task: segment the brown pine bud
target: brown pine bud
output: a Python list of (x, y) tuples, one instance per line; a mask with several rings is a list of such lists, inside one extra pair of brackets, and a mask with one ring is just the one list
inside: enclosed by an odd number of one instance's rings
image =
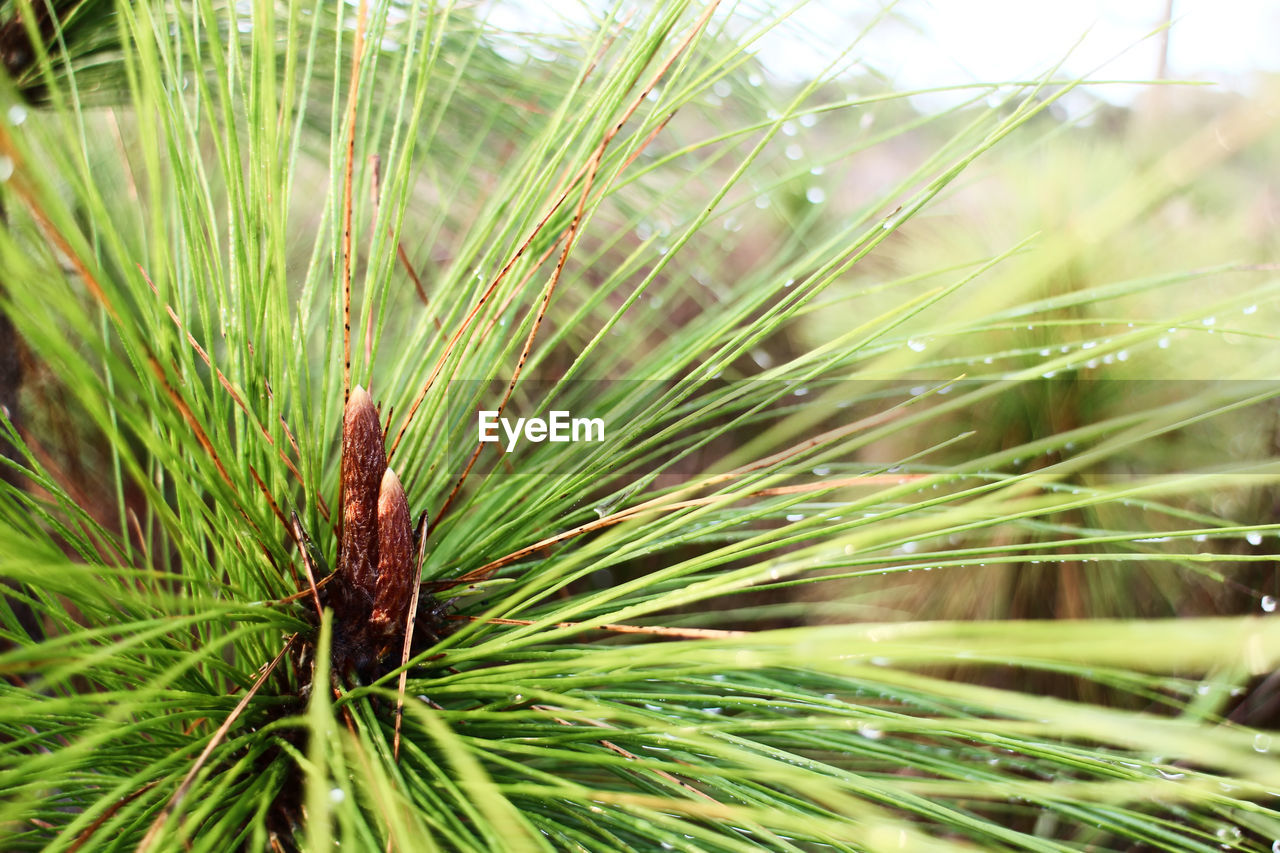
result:
[(344, 412), (341, 460), (342, 518), (342, 533), (339, 556), (339, 570), (342, 582), (348, 594), (352, 596), (350, 617), (358, 619), (357, 612), (370, 606), (376, 579), (378, 559), (378, 523), (377, 518), (378, 496), (386, 467), (385, 446), (377, 411), (368, 393), (359, 385), (352, 390)]
[(378, 500), (377, 524), (378, 528), (378, 568), (371, 621), (376, 631), (393, 635), (403, 631), (410, 607), (411, 600), (417, 589), (415, 570), (412, 523), (406, 496), (398, 477), (392, 468), (387, 468), (382, 479)]

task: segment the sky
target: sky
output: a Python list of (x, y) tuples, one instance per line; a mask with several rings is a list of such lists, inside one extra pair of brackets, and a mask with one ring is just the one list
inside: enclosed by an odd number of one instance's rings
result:
[[(1151, 79), (1158, 67), (1159, 41), (1153, 32), (1164, 18), (1165, 0), (1073, 1), (1027, 0), (902, 0), (894, 6), (901, 20), (884, 23), (859, 48), (865, 63), (887, 74), (906, 89), (966, 82), (1012, 79), (1038, 75), (1065, 57), (1064, 71), (1072, 76), (1088, 74), (1115, 79)], [(1246, 90), (1256, 71), (1280, 71), (1280, 4), (1272, 0), (1174, 0), (1174, 26), (1170, 32), (1170, 75), (1211, 81)], [(820, 0), (804, 7), (788, 29), (793, 32), (765, 45), (764, 60), (781, 75), (812, 73), (818, 53), (828, 52), (858, 30), (859, 11), (873, 4)], [(1126, 100), (1134, 91), (1116, 87), (1116, 100)], [(817, 41), (827, 41), (827, 51), (814, 51)]]
[[(897, 19), (881, 22), (853, 55), (907, 89), (1038, 77), (1064, 57), (1063, 75), (1143, 81), (1155, 77), (1160, 42), (1153, 32), (1164, 18), (1165, 0), (902, 0), (893, 4)], [(1276, 0), (1174, 0), (1175, 23), (1170, 34), (1170, 73), (1172, 77), (1208, 80), (1246, 92), (1257, 71), (1280, 72), (1280, 2)], [(782, 80), (794, 80), (820, 73), (827, 61), (859, 34), (882, 3), (877, 0), (810, 0), (781, 28), (757, 45), (769, 73)], [(546, 0), (507, 0), (496, 7), (493, 22), (501, 26), (550, 26), (576, 4)], [(1142, 87), (1115, 85), (1093, 90), (1096, 94), (1119, 103), (1130, 101)]]

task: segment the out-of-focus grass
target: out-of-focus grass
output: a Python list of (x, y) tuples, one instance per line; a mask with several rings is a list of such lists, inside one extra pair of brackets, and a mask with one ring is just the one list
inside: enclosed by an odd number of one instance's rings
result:
[[(1280, 183), (1270, 165), (1280, 151), (1280, 87), (1274, 80), (1248, 99), (1200, 88), (1171, 88), (1126, 108), (1101, 108), (1092, 121), (1040, 119), (1028, 132), (988, 153), (927, 212), (905, 223), (868, 261), (850, 270), (826, 310), (813, 311), (799, 327), (804, 340), (817, 342), (843, 326), (850, 310), (869, 317), (1019, 244), (1019, 251), (984, 274), (977, 285), (919, 315), (895, 348), (874, 354), (860, 369), (865, 377), (893, 375), (905, 365), (920, 378), (995, 378), (1018, 371), (1041, 370), (1042, 378), (979, 410), (957, 412), (924, 431), (896, 437), (866, 451), (866, 459), (892, 461), (965, 428), (977, 434), (943, 459), (973, 458), (975, 446), (993, 452), (1149, 405), (1188, 397), (1200, 388), (1252, 379), (1280, 380), (1276, 351), (1277, 306), (1247, 295), (1276, 276), (1280, 244)], [(1274, 569), (1265, 564), (1169, 566), (1158, 557), (1115, 561), (1072, 546), (1050, 560), (1039, 553), (991, 567), (976, 556), (964, 571), (889, 576), (857, 584), (860, 601), (877, 600), (885, 615), (1002, 618), (1199, 614), (1256, 612), (1278, 592)], [(1102, 465), (1084, 469), (1072, 480), (1082, 486), (1114, 483), (1118, 478), (1268, 459), (1276, 453), (1280, 420), (1271, 401), (1129, 447)], [(861, 186), (907, 170), (917, 148), (898, 139), (824, 168), (851, 192), (832, 194), (825, 215), (836, 220), (857, 213)], [(1276, 492), (1245, 483), (1180, 499), (1181, 510), (1222, 520), (1280, 521)], [(1001, 546), (1056, 538), (1066, 529), (1159, 528), (1170, 521), (1147, 506), (1118, 503), (1057, 517), (1063, 529), (1023, 533)], [(1207, 534), (1193, 538), (1192, 549), (1266, 553), (1259, 537), (1224, 541)], [(979, 543), (956, 537), (921, 560), (902, 555), (908, 566), (946, 560), (948, 551)], [(847, 116), (844, 128), (823, 128), (822, 147), (859, 132)], [(1057, 450), (1044, 459), (1017, 460), (1015, 467), (1032, 468), (1070, 455)]]

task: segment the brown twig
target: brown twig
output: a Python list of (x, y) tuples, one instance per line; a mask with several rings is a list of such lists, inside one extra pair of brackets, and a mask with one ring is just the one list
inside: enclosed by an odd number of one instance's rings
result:
[(267, 501), (270, 508), (276, 517), (286, 529), (289, 529), (289, 524), (282, 511), (267, 486), (265, 482), (252, 464), (246, 463), (246, 467), (259, 490), (263, 495)]
[(127, 515), (139, 540), (139, 549), (142, 553), (144, 566), (152, 567), (150, 555), (142, 528), (136, 513), (132, 507), (127, 507)]
[(353, 252), (352, 231), (352, 217), (354, 186), (355, 138), (359, 88), (359, 76), (364, 44), (365, 29), (367, 25), (368, 0), (360, 0), (354, 35), (351, 71), (349, 83), (346, 122), (346, 139), (347, 145), (343, 193), (342, 221), (343, 225), (342, 248), (342, 289), (344, 336), (343, 341), (344, 369), (343, 376), (344, 406), (349, 395), (351, 385), (350, 314)]
[(318, 591), (314, 570), (306, 544), (308, 538), (302, 528), (300, 521), (295, 511), (292, 515), (292, 523), (295, 540), (299, 543), (299, 548), (308, 585), (308, 589), (312, 596), (318, 619), (323, 620), (322, 606)]
[(67, 849), (68, 853), (73, 853), (82, 847), (98, 829), (120, 809), (160, 783), (157, 781), (152, 781), (145, 784), (139, 789), (128, 794), (106, 808), (102, 814), (97, 818), (77, 836), (75, 840)]
[(542, 266), (556, 251), (567, 235), (566, 231), (557, 238), (529, 268), (525, 275), (492, 315), (488, 323), (480, 334), (481, 340), (486, 339), (515, 299)]

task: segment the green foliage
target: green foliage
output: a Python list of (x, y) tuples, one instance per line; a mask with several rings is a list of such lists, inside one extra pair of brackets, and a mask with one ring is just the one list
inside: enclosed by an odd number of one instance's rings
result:
[[(676, 0), (553, 35), (499, 32), (472, 6), (259, 3), (121, 4), (79, 43), (105, 46), (80, 61), (54, 44), (35, 63), (48, 108), (20, 107), (26, 77), (4, 89), (2, 300), (30, 354), (21, 410), (0, 421), (16, 450), (0, 489), (0, 674), (0, 831), (5, 849), (248, 849), (639, 850), (1270, 849), (1280, 830), (1270, 725), (1238, 696), (1280, 660), (1280, 622), (1241, 612), (1227, 593), (1258, 588), (1280, 524), (1262, 508), (1277, 471), (1268, 442), (1213, 438), (1274, 429), (1273, 390), (1264, 360), (1278, 285), (1230, 252), (1147, 266), (1124, 253), (1124, 235), (1211, 165), (1190, 143), (1126, 184), (1123, 161), (1091, 158), (1101, 188), (1064, 224), (1027, 173), (1067, 174), (1071, 133), (1047, 113), (1077, 82), (1047, 77), (988, 109), (989, 86), (944, 116), (919, 115), (901, 94), (836, 74), (799, 87), (770, 82), (745, 48), (778, 22)], [(315, 570), (336, 566), (338, 451), (344, 391), (359, 382), (379, 400), (411, 506), (432, 516), (422, 578), (448, 611), (421, 615), (424, 650), (371, 684), (331, 682), (332, 613), (318, 616), (289, 513), (315, 541)], [(607, 423), (604, 442), (476, 448), (476, 409), (501, 405), (510, 418), (566, 410)], [(1047, 213), (981, 229), (967, 179), (996, 163), (1003, 196)], [(1226, 380), (1161, 386), (1150, 381), (1172, 336), (1194, 367), (1239, 344), (1230, 367), (1165, 375)], [(895, 170), (864, 191), (856, 169), (889, 153)], [(123, 82), (96, 100), (76, 86), (89, 73)]]

